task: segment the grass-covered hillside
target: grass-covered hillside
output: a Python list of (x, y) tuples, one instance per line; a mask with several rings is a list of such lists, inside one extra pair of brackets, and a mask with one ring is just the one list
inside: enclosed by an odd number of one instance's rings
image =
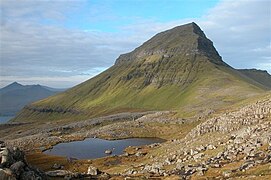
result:
[(190, 116), (197, 112), (202, 112), (220, 108), (263, 92), (268, 89), (261, 84), (242, 74), (225, 63), (214, 48), (213, 43), (209, 40), (195, 23), (190, 23), (158, 34), (142, 45), (131, 52), (120, 56), (112, 67), (93, 78), (67, 91), (34, 103), (24, 108), (13, 121), (37, 121), (60, 120), (82, 120), (86, 118), (127, 111), (168, 110), (178, 111), (180, 116)]

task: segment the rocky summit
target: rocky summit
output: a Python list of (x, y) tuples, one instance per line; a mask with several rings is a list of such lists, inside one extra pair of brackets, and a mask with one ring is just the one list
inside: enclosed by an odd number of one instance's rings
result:
[(115, 65), (119, 65), (124, 62), (139, 61), (154, 55), (162, 56), (158, 58), (166, 58), (170, 59), (170, 57), (177, 56), (180, 58), (185, 55), (189, 60), (191, 57), (198, 55), (204, 55), (210, 58), (214, 62), (218, 64), (223, 64), (222, 60), (218, 53), (214, 47), (212, 42), (208, 39), (198, 25), (194, 23), (190, 23), (185, 25), (176, 27), (170, 30), (162, 32), (156, 35), (141, 46), (137, 48), (133, 51), (129, 53), (121, 55), (116, 61)]
[[(250, 70), (238, 70), (225, 63), (214, 46), (197, 24), (190, 23), (159, 33), (133, 51), (119, 56), (113, 66), (95, 77), (66, 91), (28, 105), (10, 122), (6, 124), (0, 124), (0, 178), (9, 179), (129, 179), (224, 179), (271, 179), (271, 107), (270, 76), (267, 72), (254, 69)], [(81, 141), (87, 138), (98, 139), (115, 140), (135, 137), (139, 138), (154, 137), (163, 139), (159, 143), (137, 146), (126, 146), (122, 155), (114, 155), (115, 148), (103, 148), (101, 153), (108, 156), (95, 159), (77, 159), (68, 154), (61, 156), (50, 155), (45, 153), (60, 143), (68, 143), (72, 141)], [(71, 151), (81, 151), (80, 146), (76, 144)], [(59, 146), (60, 151), (69, 151)]]

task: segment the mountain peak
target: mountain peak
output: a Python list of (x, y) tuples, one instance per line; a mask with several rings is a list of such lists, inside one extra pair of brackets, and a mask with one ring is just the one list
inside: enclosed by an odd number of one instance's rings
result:
[(25, 86), (17, 82), (14, 82), (10, 84), (3, 88), (22, 88)]
[(174, 31), (175, 29), (181, 31), (185, 31), (189, 33), (194, 33), (202, 37), (207, 38), (203, 31), (201, 29), (195, 22), (192, 22), (190, 23), (178, 26), (172, 29), (168, 30), (169, 31)]
[(15, 81), (16, 82), (14, 82), (9, 85), (16, 86), (23, 86), (23, 85)]
[(122, 64), (122, 62), (130, 62), (139, 61), (146, 58), (154, 55), (162, 57), (164, 56), (168, 57), (179, 56), (186, 56), (203, 55), (211, 59), (215, 60), (214, 63), (219, 64), (223, 64), (222, 60), (215, 48), (212, 41), (208, 39), (204, 33), (201, 29), (196, 23), (192, 22), (184, 25), (178, 26), (168, 30), (161, 32), (157, 34), (137, 48), (133, 51), (125, 54), (120, 55), (115, 64)]
[(14, 82), (0, 89), (0, 93), (4, 93), (12, 90), (18, 89), (22, 89), (26, 86), (22, 86), (24, 85), (17, 83), (19, 82)]

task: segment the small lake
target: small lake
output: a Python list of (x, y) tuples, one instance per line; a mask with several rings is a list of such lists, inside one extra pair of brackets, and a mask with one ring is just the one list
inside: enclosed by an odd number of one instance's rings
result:
[(107, 140), (96, 138), (88, 138), (82, 141), (77, 141), (65, 143), (61, 143), (56, 145), (51, 149), (44, 152), (46, 154), (63, 156), (76, 158), (77, 159), (93, 159), (107, 156), (109, 155), (105, 154), (105, 150), (111, 149), (110, 150), (114, 149), (110, 155), (120, 155), (124, 153), (124, 149), (129, 146), (136, 146), (147, 145), (155, 143), (160, 143), (165, 142), (165, 140), (157, 138), (134, 138), (118, 140)]
[(12, 119), (14, 116), (0, 116), (0, 124), (2, 124), (8, 122), (8, 120)]

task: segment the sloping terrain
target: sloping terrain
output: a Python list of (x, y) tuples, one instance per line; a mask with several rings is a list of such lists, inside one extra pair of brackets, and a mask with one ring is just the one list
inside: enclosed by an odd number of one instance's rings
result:
[(175, 139), (163, 144), (160, 148), (149, 154), (147, 158), (151, 160), (143, 166), (138, 165), (134, 165), (135, 168), (126, 169), (126, 174), (156, 174), (162, 176), (166, 173), (171, 175), (175, 174), (184, 179), (199, 179), (212, 179), (215, 177), (219, 179), (237, 178), (244, 179), (270, 179), (271, 175), (270, 169), (271, 157), (271, 142), (270, 138), (271, 132), (271, 94), (268, 95), (244, 106), (220, 114), (201, 122), (186, 135), (185, 138)]
[(195, 23), (190, 23), (159, 33), (130, 53), (120, 55), (115, 64), (104, 72), (89, 80), (67, 91), (34, 103), (24, 108), (13, 121), (33, 121), (66, 120), (75, 121), (119, 112), (136, 111), (161, 110), (173, 110), (178, 112), (183, 116), (189, 116), (194, 115), (199, 112), (211, 111), (234, 103), (254, 95), (264, 92), (266, 87), (247, 77), (242, 76), (239, 72), (224, 63), (212, 43)]
[(270, 89), (271, 87), (271, 75), (266, 71), (254, 69), (238, 69), (238, 71), (257, 82), (261, 83), (264, 86)]
[[(173, 117), (174, 112), (167, 111), (161, 112), (153, 112), (145, 115), (141, 114), (134, 119), (132, 118), (122, 121), (116, 116), (104, 117), (56, 127), (55, 125), (48, 129), (42, 128), (34, 133), (31, 129), (28, 135), (8, 128), (4, 130), (12, 132), (13, 138), (5, 135), (4, 141), (8, 147), (19, 147), (23, 149), (27, 152), (27, 159), (30, 164), (34, 165), (47, 172), (65, 172), (65, 175), (76, 178), (90, 175), (86, 174), (88, 167), (93, 167), (99, 170), (98, 176), (90, 176), (93, 178), (101, 179), (106, 175), (107, 179), (111, 178), (152, 179), (226, 179), (230, 178), (237, 179), (270, 179), (271, 175), (270, 169), (271, 157), (271, 141), (270, 137), (271, 131), (271, 92), (245, 100), (238, 105), (235, 105), (222, 112), (206, 116), (193, 122), (187, 119)], [(51, 146), (61, 142), (69, 142), (95, 136), (99, 138), (115, 139), (131, 137), (161, 137), (168, 140), (164, 143), (137, 147), (128, 147), (123, 155), (117, 156), (110, 156), (98, 159), (90, 159), (69, 161), (66, 157), (50, 156), (42, 153), (41, 150), (50, 148)], [(116, 123), (100, 125), (97, 121), (108, 121), (112, 120)], [(59, 170), (55, 170), (54, 165), (59, 164), (64, 167)], [(17, 138), (14, 137), (17, 133)]]
[(0, 114), (3, 115), (14, 115), (19, 111), (26, 105), (35, 101), (37, 101), (57, 93), (56, 91), (52, 91), (45, 88), (39, 85), (22, 85), (16, 82), (13, 83), (1, 89), (0, 90)]

